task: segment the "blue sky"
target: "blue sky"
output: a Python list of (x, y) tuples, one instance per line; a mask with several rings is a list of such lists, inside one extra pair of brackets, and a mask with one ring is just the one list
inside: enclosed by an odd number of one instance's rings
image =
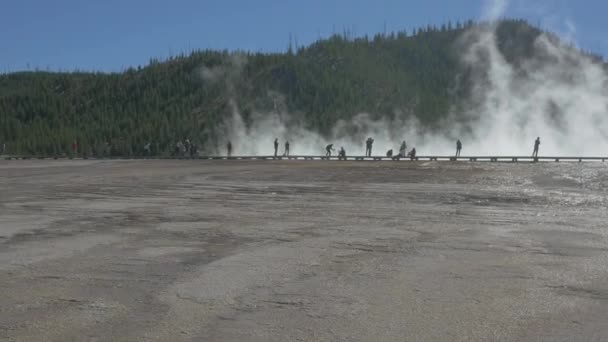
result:
[(175, 0), (3, 0), (0, 9), (0, 73), (29, 69), (119, 71), (131, 66), (144, 65), (153, 57), (164, 58), (172, 54), (195, 49), (239, 49), (255, 51), (284, 51), (288, 45), (290, 34), (302, 45), (347, 29), (359, 35), (395, 30), (410, 29), (429, 24), (439, 25), (445, 22), (481, 18), (495, 4), (506, 4), (502, 16), (523, 18), (574, 41), (582, 48), (608, 56), (608, 36), (605, 36), (608, 2), (596, 0), (583, 1), (553, 0), (538, 1), (532, 0), (423, 0), (419, 1), (399, 0)]

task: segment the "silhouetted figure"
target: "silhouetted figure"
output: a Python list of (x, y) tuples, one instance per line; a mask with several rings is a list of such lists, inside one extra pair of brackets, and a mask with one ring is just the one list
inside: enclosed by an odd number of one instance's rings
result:
[[(145, 143), (143, 148), (144, 150), (144, 154), (147, 158), (148, 157), (151, 155), (151, 144), (152, 143), (149, 142)], [(94, 145), (93, 148), (94, 150)]]
[(535, 139), (533, 154), (531, 155), (535, 158), (537, 158), (538, 157), (539, 147), (541, 143), (540, 144), (540, 139), (538, 136), (536, 140)]
[(275, 138), (274, 143), (274, 156), (277, 157), (279, 143), (278, 142), (278, 138)]
[[(182, 157), (186, 155), (186, 151), (187, 149), (186, 144), (181, 144), (181, 148), (180, 153)], [(189, 145), (189, 141), (186, 140), (186, 141)]]
[(109, 141), (105, 141), (102, 146), (102, 156), (108, 156), (111, 152), (112, 147)]
[(333, 149), (333, 144), (330, 144), (326, 146), (326, 156), (331, 156), (331, 151), (335, 149)]
[(183, 146), (181, 141), (178, 141), (175, 146), (174, 153), (175, 156), (180, 156), (182, 147)]
[(232, 151), (232, 146), (231, 141), (228, 141), (227, 146), (227, 156), (230, 157), (231, 157)]
[(289, 141), (286, 141), (285, 144), (285, 150), (283, 155), (285, 156), (289, 156), (290, 150), (290, 145)]
[(197, 151), (197, 146), (193, 141), (190, 145), (190, 158), (194, 159), (196, 157)]
[(462, 146), (462, 144), (460, 140), (457, 140), (456, 145), (457, 148), (456, 153), (456, 157), (460, 157)]
[(78, 152), (78, 145), (76, 140), (74, 140), (71, 146), (72, 148), (73, 157), (74, 156), (76, 156)]
[(184, 144), (184, 148), (183, 152), (186, 157), (187, 155), (190, 151), (191, 145), (191, 141), (190, 143), (189, 139), (186, 139)]
[(415, 147), (406, 155), (412, 160), (414, 160), (416, 157), (416, 151)]
[(346, 153), (344, 148), (342, 146), (339, 151), (338, 156), (339, 160), (346, 160)]
[(386, 156), (387, 157), (391, 158), (393, 155), (393, 150), (391, 149), (387, 151)]
[(403, 159), (406, 155), (407, 151), (406, 152), (407, 146), (405, 140), (404, 140), (401, 145), (399, 151), (399, 157), (403, 157)]
[(375, 140), (370, 137), (368, 137), (368, 139), (366, 141), (366, 157), (371, 157), (372, 153), (372, 146), (374, 141)]

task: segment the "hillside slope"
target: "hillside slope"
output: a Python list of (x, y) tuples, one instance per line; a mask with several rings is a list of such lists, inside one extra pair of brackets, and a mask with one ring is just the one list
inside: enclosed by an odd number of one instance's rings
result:
[[(460, 63), (458, 39), (466, 31), (480, 24), (470, 23), (423, 28), (409, 34), (403, 32), (359, 38), (335, 36), (286, 53), (231, 53), (224, 51), (201, 51), (160, 61), (152, 60), (148, 66), (113, 74), (78, 72), (22, 72), (0, 76), (0, 142), (6, 142), (11, 153), (52, 154), (68, 153), (71, 142), (76, 139), (85, 153), (95, 151), (119, 155), (140, 154), (144, 143), (151, 140), (155, 153), (169, 153), (176, 141), (188, 138), (198, 143), (203, 151), (213, 151), (221, 133), (220, 126), (233, 110), (238, 109), (246, 124), (251, 122), (253, 114), (275, 110), (290, 112), (294, 120), (312, 130), (325, 135), (339, 119), (348, 119), (361, 112), (370, 113), (373, 117), (416, 116), (424, 126), (432, 127), (451, 110), (457, 109), (460, 100), (467, 97), (470, 87), (467, 68)], [(499, 46), (508, 60), (514, 63), (530, 54), (532, 44), (541, 31), (520, 20), (505, 20), (500, 23), (497, 33)]]

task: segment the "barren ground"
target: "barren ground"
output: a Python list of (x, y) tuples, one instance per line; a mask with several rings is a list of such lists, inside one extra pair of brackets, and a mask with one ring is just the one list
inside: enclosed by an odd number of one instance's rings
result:
[(536, 341), (606, 341), (608, 337), (608, 165), (603, 163), (550, 163), (222, 161), (0, 161), (0, 340), (17, 341)]

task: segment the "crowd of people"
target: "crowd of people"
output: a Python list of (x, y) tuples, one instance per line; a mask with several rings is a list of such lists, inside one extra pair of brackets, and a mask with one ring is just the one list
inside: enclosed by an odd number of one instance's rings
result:
[(192, 158), (196, 156), (197, 156), (198, 150), (198, 146), (190, 141), (189, 139), (186, 139), (183, 143), (180, 141), (177, 142), (174, 149), (174, 156), (184, 157), (188, 157), (188, 156)]
[[(198, 146), (193, 142), (186, 138), (184, 142), (180, 141), (175, 144), (172, 155), (175, 157), (189, 157), (193, 158), (198, 156)], [(392, 148), (386, 152), (386, 157), (395, 159), (406, 158), (415, 159), (417, 151), (414, 146), (408, 153), (405, 139), (399, 147), (399, 153), (394, 155)], [(373, 137), (368, 137), (365, 143), (365, 157), (371, 158), (374, 141)], [(153, 152), (151, 142), (146, 142), (143, 146), (143, 150), (144, 156), (152, 156)], [(539, 149), (541, 144), (539, 136), (534, 143), (532, 158), (538, 158)], [(80, 153), (78, 141), (74, 140), (70, 147), (72, 155), (76, 156)], [(325, 157), (331, 157), (335, 151), (333, 143), (325, 146)], [(461, 157), (462, 146), (462, 142), (458, 139), (456, 142), (456, 149), (455, 158)], [(282, 156), (290, 156), (290, 141), (285, 141)], [(273, 143), (274, 151), (274, 157), (279, 157), (279, 139), (275, 138)], [(228, 141), (226, 145), (226, 150), (228, 158), (232, 156), (233, 148), (232, 142)], [(338, 152), (338, 159), (346, 160), (346, 150), (342, 146)], [(0, 155), (8, 154), (6, 144), (2, 143), (0, 146)], [(93, 156), (97, 156), (97, 149), (93, 146), (91, 152)]]
[[(187, 138), (184, 142), (178, 141), (174, 148), (173, 156), (182, 157), (195, 157), (198, 153), (198, 146)], [(392, 148), (386, 152), (386, 157), (395, 159), (406, 158), (415, 159), (417, 151), (414, 146), (408, 153), (405, 139), (399, 147), (399, 153), (394, 155)], [(373, 137), (368, 137), (365, 143), (365, 157), (371, 158), (374, 141)], [(540, 136), (534, 142), (532, 157), (537, 159), (540, 145)], [(325, 156), (330, 158), (335, 151), (334, 144), (327, 144), (325, 150)], [(456, 149), (455, 158), (461, 157), (462, 143), (459, 138), (456, 142)], [(290, 141), (285, 141), (282, 156), (290, 156)], [(273, 143), (274, 151), (274, 157), (279, 157), (279, 139), (275, 138)], [(148, 142), (143, 145), (144, 156), (151, 156), (151, 144)], [(228, 141), (226, 145), (226, 150), (228, 158), (232, 156), (233, 148), (232, 142)], [(346, 160), (346, 150), (341, 146), (338, 155), (338, 159), (342, 160)], [(78, 153), (78, 145), (75, 140), (72, 146), (73, 155)], [(4, 143), (0, 147), (0, 152), (4, 152), (6, 148)]]
[[(394, 155), (393, 149), (389, 149), (386, 154), (386, 157), (396, 159), (405, 158), (409, 158), (413, 160), (416, 158), (416, 148), (414, 147), (407, 153), (407, 145), (405, 140), (401, 143), (398, 155)], [(372, 152), (374, 141), (373, 137), (368, 137), (365, 143), (365, 157), (370, 158), (372, 157)], [(534, 158), (538, 158), (538, 155), (540, 143), (540, 136), (535, 141), (532, 156)], [(456, 149), (455, 158), (460, 158), (463, 145), (459, 138), (456, 142)], [(332, 143), (325, 146), (325, 156), (330, 157), (335, 150)], [(343, 146), (341, 147), (338, 153), (338, 160), (346, 160), (346, 152)], [(279, 142), (278, 138), (275, 138), (274, 143), (274, 157), (278, 157), (278, 152)], [(282, 156), (289, 156), (289, 141), (285, 141), (285, 151)], [(228, 156), (231, 156), (232, 145), (228, 141)]]
[[(415, 160), (416, 154), (416, 150), (414, 146), (408, 153), (407, 150), (407, 145), (404, 139), (401, 145), (399, 151), (398, 155), (393, 156), (393, 151), (392, 149), (387, 152), (386, 156), (395, 159), (400, 158), (404, 158), (408, 157)], [(373, 138), (369, 137), (365, 142), (366, 147), (365, 152), (365, 157), (372, 158), (372, 152), (374, 140)], [(333, 152), (337, 151), (334, 148), (334, 143), (326, 145), (325, 150), (325, 157), (331, 157)], [(346, 160), (346, 151), (343, 146), (342, 146), (338, 152), (338, 160)], [(279, 141), (276, 137), (273, 144), (274, 148), (274, 157), (279, 157), (279, 152), (278, 150), (279, 146)], [(284, 144), (284, 152), (281, 156), (289, 156), (290, 150), (290, 144), (288, 140)], [(228, 142), (227, 149), (227, 156), (231, 156), (232, 147), (231, 142)], [(461, 147), (460, 141), (458, 141), (459, 146)], [(457, 151), (458, 155), (460, 150)]]

